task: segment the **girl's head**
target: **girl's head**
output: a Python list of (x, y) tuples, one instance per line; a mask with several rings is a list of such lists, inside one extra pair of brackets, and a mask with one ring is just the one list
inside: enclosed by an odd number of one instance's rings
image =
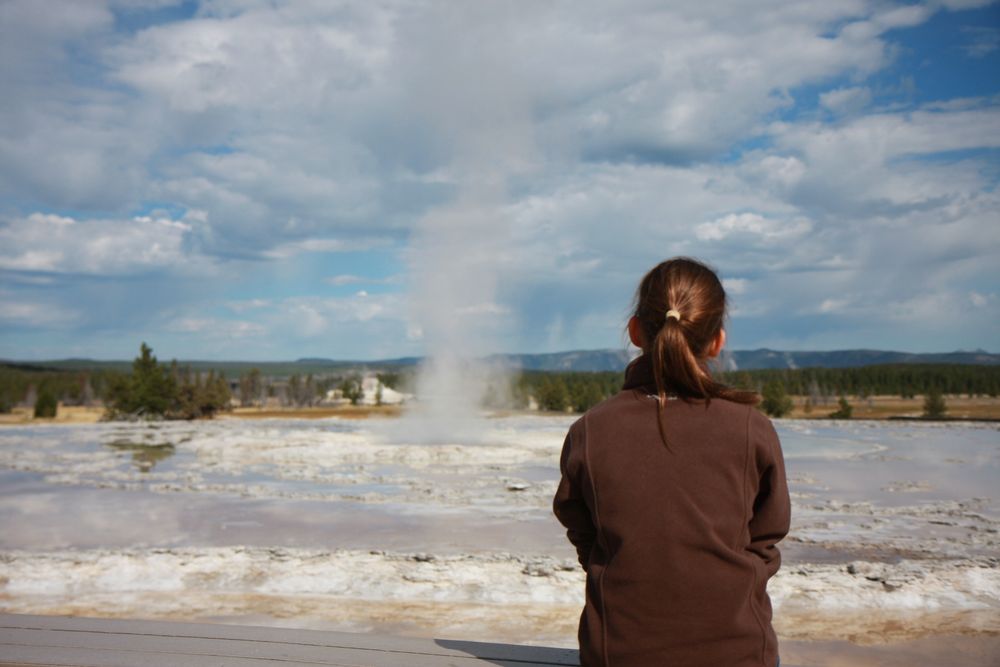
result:
[(693, 259), (678, 257), (662, 262), (647, 273), (641, 281), (636, 294), (635, 309), (628, 326), (631, 339), (650, 359), (661, 404), (665, 402), (667, 392), (686, 398), (711, 398), (720, 397), (745, 403), (757, 402), (757, 394), (733, 390), (714, 381), (707, 368), (707, 359), (717, 356), (725, 342), (726, 294), (716, 273), (706, 265)]

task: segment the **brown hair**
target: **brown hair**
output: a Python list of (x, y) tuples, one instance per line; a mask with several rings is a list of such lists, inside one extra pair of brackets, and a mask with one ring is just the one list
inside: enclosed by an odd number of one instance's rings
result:
[(649, 271), (640, 282), (635, 299), (634, 316), (638, 319), (646, 347), (643, 352), (650, 357), (658, 398), (658, 425), (662, 441), (667, 444), (663, 426), (663, 410), (669, 392), (685, 400), (721, 398), (745, 404), (756, 404), (761, 398), (754, 392), (733, 389), (714, 380), (707, 367), (707, 354), (725, 322), (727, 298), (717, 274), (705, 264), (687, 257), (678, 257), (664, 261)]

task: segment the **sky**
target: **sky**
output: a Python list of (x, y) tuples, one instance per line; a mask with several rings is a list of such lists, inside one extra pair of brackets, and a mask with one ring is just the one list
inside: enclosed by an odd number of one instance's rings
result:
[(718, 270), (730, 297), (729, 347), (822, 350), (866, 348), (924, 352), (1000, 347), (1000, 4), (974, 0), (899, 3), (861, 0), (431, 2), (224, 0), (0, 0), (0, 359), (132, 358), (145, 340), (160, 358), (236, 360), (384, 359), (458, 348), (471, 354), (620, 348), (635, 286), (648, 268), (673, 255), (698, 257)]

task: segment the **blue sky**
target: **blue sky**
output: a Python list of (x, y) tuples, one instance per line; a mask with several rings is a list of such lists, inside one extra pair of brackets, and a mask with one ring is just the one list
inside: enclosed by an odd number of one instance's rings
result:
[(649, 266), (677, 253), (699, 257), (719, 269), (731, 297), (730, 343), (733, 348), (950, 350), (1000, 347), (1000, 4), (974, 0), (898, 3), (884, 1), (552, 2), (537, 3), (98, 0), (0, 1), (0, 359), (131, 358), (144, 340), (163, 358), (203, 359), (386, 358), (446, 350), (472, 354), (619, 347), (634, 286)]

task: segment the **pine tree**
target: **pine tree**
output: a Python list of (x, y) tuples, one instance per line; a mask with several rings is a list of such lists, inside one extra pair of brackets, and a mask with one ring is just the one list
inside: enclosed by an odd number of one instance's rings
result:
[(947, 412), (947, 406), (941, 391), (937, 388), (932, 388), (925, 396), (923, 407), (923, 419), (941, 419), (945, 417)]
[[(315, 401), (316, 391), (316, 384), (312, 374), (308, 374), (302, 387), (302, 402), (307, 406), (311, 407)], [(379, 394), (381, 391), (381, 383), (379, 383), (378, 388)], [(381, 400), (379, 396), (379, 405)]]
[(569, 394), (565, 383), (561, 377), (555, 377), (551, 378), (545, 378), (541, 385), (537, 389), (537, 394), (536, 398), (540, 409), (544, 410), (560, 412), (565, 412), (569, 404)]
[(34, 405), (34, 418), (55, 418), (57, 411), (58, 401), (50, 389), (43, 388), (39, 393)]
[(771, 380), (763, 386), (762, 395), (761, 409), (770, 416), (778, 418), (782, 417), (790, 412), (793, 406), (792, 400), (787, 394), (784, 384), (779, 380)]
[(167, 369), (159, 364), (150, 347), (143, 342), (140, 349), (140, 356), (134, 360), (131, 375), (120, 378), (110, 390), (109, 412), (112, 416), (129, 415), (147, 417), (164, 417), (173, 408), (177, 398), (177, 385)]
[(853, 412), (853, 408), (844, 396), (840, 396), (838, 403), (838, 410), (837, 410), (829, 415), (830, 418), (839, 419), (851, 419)]
[(356, 376), (347, 376), (342, 382), (340, 387), (344, 398), (348, 399), (352, 405), (358, 405), (364, 395), (361, 385), (361, 379)]
[(571, 392), (571, 400), (574, 411), (583, 413), (604, 399), (599, 385), (595, 379), (589, 378), (577, 383)]

